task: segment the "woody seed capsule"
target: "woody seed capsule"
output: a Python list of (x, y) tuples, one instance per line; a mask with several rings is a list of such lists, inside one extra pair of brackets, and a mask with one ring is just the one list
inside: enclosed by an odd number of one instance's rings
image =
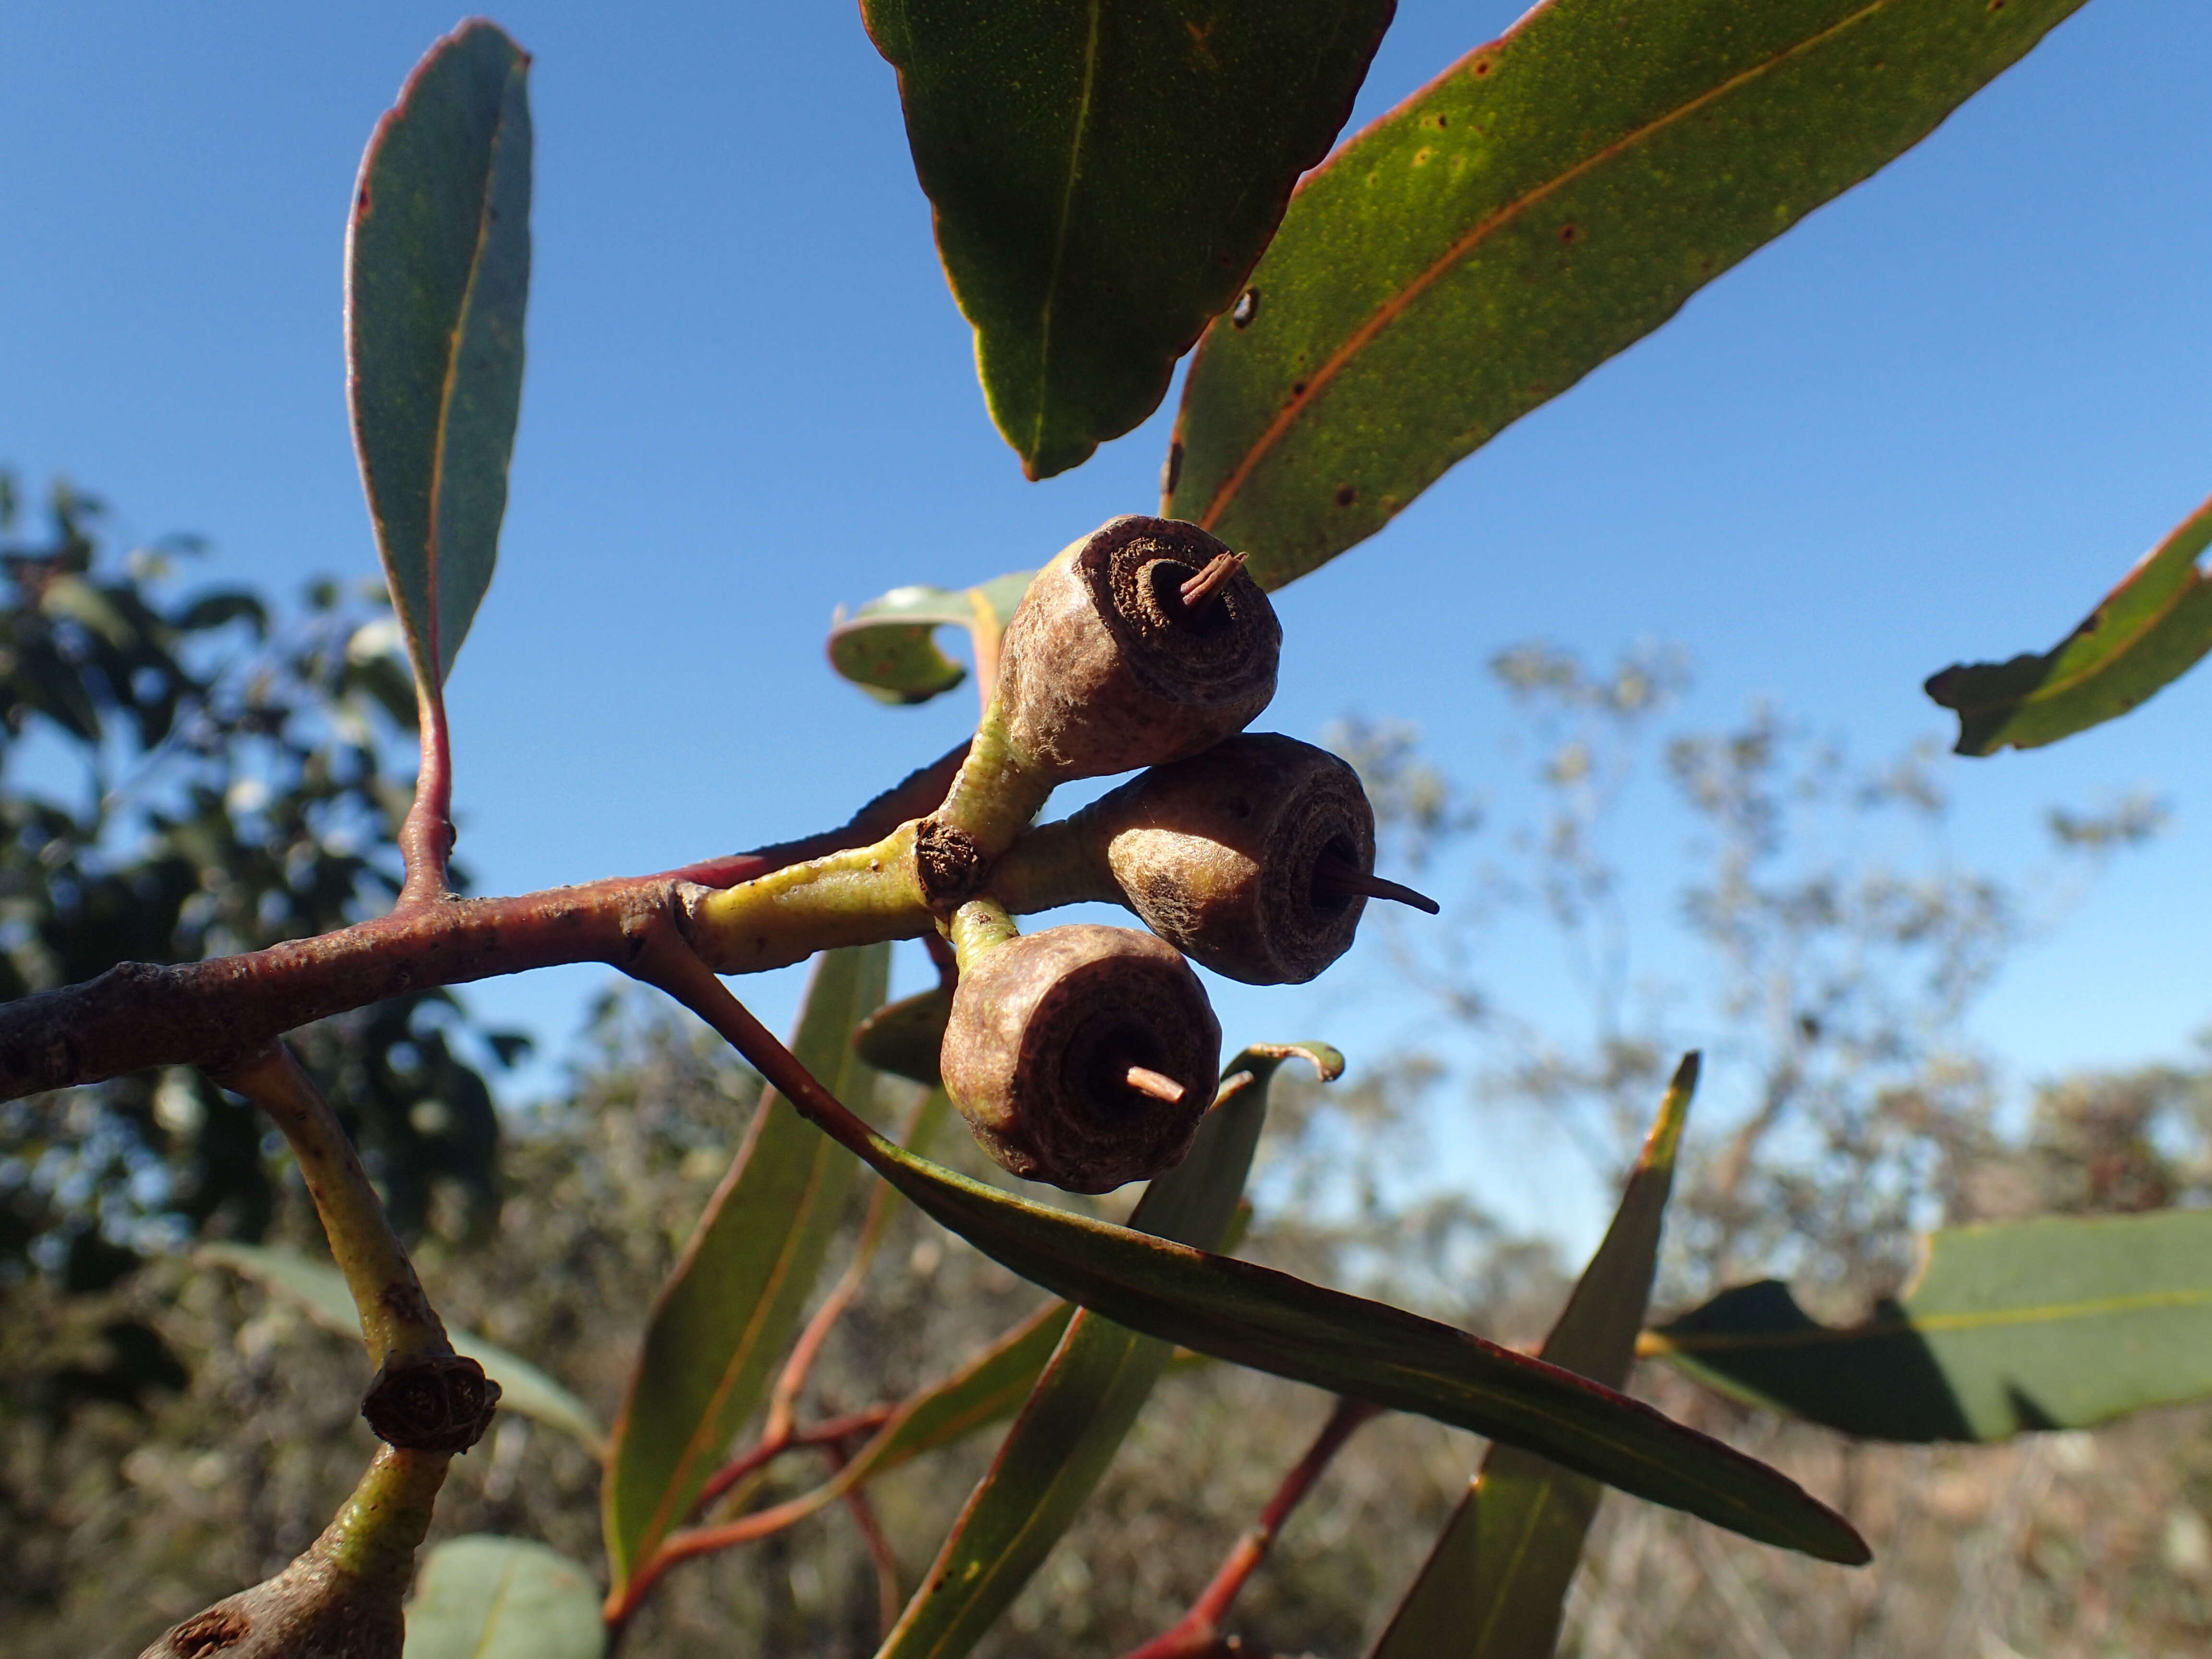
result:
[(1010, 939), (963, 962), (940, 1057), (945, 1085), (987, 1152), (1012, 1173), (1082, 1193), (1101, 1193), (1173, 1167), (1188, 1152), (1213, 1094), (1219, 1059), (1220, 1030), (1196, 975), (1176, 951), (1158, 939), (1132, 930), (1078, 923)]

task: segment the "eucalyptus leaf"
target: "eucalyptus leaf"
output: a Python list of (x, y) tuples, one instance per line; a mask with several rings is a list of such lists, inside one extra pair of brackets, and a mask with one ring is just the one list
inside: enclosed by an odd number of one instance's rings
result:
[[(617, 1598), (668, 1535), (681, 1526), (738, 1432), (765, 1402), (825, 1261), (860, 1166), (845, 1149), (817, 1133), (772, 1089), (763, 1094), (747, 1134), (654, 1304), (617, 1422), (603, 1495), (603, 1522), (614, 1595)], [(875, 1073), (854, 1053), (850, 1038), (863, 1016), (883, 1002), (890, 947), (881, 944), (826, 952), (819, 958), (799, 1013), (793, 1052), (841, 1096), (865, 1102), (874, 1093)]]
[(348, 380), (355, 440), (376, 540), (420, 688), (435, 702), (492, 578), (520, 401), (531, 247), (532, 129), (526, 93), (527, 56), (495, 25), (476, 19), (439, 40), (419, 63), (371, 138), (356, 184), (345, 256)]
[(2212, 501), (2207, 501), (2141, 560), (2063, 641), (2046, 653), (2021, 654), (2004, 662), (1953, 665), (1929, 678), (1924, 688), (1933, 701), (1958, 713), (1960, 726), (1956, 752), (1985, 757), (2006, 747), (2038, 747), (2126, 714), (2188, 670), (2212, 649), (2212, 579), (2201, 561), (2212, 541)]
[(935, 641), (936, 629), (947, 626), (963, 627), (977, 638), (978, 650), (995, 653), (997, 640), (1028, 586), (1032, 572), (1015, 572), (967, 590), (953, 591), (923, 586), (902, 586), (865, 604), (848, 615), (841, 608), (834, 619), (828, 642), (828, 655), (836, 672), (882, 702), (895, 704), (919, 704), (960, 685), (968, 670), (945, 653)]
[[(1496, 1444), (1374, 1650), (1374, 1659), (1550, 1659), (1555, 1650), (1567, 1595), (1602, 1493), (1599, 1484), (1515, 1446)], [(1668, 1090), (1616, 1214), (1541, 1350), (1542, 1358), (1615, 1389), (1626, 1385), (1656, 1273), (1662, 1226), (1682, 1133), (1699, 1073), (1699, 1057), (1686, 1055)]]
[(854, 1036), (854, 1048), (866, 1062), (878, 1070), (937, 1088), (941, 1085), (940, 1051), (951, 1011), (953, 988), (941, 984), (878, 1008), (860, 1024)]
[(1235, 311), (1212, 324), (1189, 371), (1169, 459), (1166, 509), (1249, 552), (1255, 578), (1278, 587), (1373, 534), (1456, 461), (1670, 318), (1694, 291), (1911, 146), (2081, 3), (2075, 0), (1548, 0), (1342, 146), (1303, 184)]
[[(1102, 1478), (1172, 1356), (1173, 1344), (1136, 1334), (1085, 1310), (1075, 1316), (981, 1482), (975, 1488), (924, 1582), (881, 1650), (878, 1659), (957, 1659), (972, 1649), (1040, 1566)], [(1212, 1108), (1185, 1161), (1152, 1182), (1130, 1218), (1131, 1229), (1206, 1248), (1218, 1248), (1231, 1226), (1266, 1115), (1267, 1088), (1274, 1070), (1292, 1053), (1304, 1055), (1325, 1079), (1341, 1074), (1342, 1056), (1323, 1044), (1248, 1048), (1223, 1073), (1227, 1097)]]
[(502, 1536), (469, 1534), (447, 1540), (428, 1552), (420, 1569), (413, 1598), (407, 1605), (404, 1659), (602, 1659), (609, 1646), (598, 1592), (587, 1571), (542, 1543)]
[(1866, 1546), (1847, 1522), (1779, 1473), (1615, 1392), (1436, 1322), (1273, 1271), (1023, 1200), (906, 1152), (882, 1137), (825, 1117), (874, 1168), (934, 1219), (1021, 1275), (1135, 1331), (1250, 1367), (1435, 1419), (1541, 1453), (1577, 1472), (1759, 1540), (1850, 1565), (1869, 1559)]
[(1175, 365), (1212, 316), (1230, 305), (1276, 226), (1298, 174), (1321, 159), (1345, 118), (1394, 9), (1394, 0), (1217, 0), (1201, 9), (1172, 0), (863, 0), (862, 15), (878, 47), (896, 69), (917, 173), (933, 204), (939, 250), (961, 311), (975, 329), (977, 366), (992, 417), (1033, 479), (1080, 464), (1100, 441), (1131, 430), (1158, 405)]
[(1857, 1437), (1909, 1442), (1996, 1441), (2034, 1430), (2088, 1428), (2143, 1407), (2212, 1398), (2212, 1212), (2190, 1210), (2094, 1218), (2057, 1217), (1948, 1230), (1931, 1235), (1917, 1281), (1857, 1327), (1826, 1327), (1803, 1313), (1785, 1285), (1770, 1279), (1729, 1290), (1694, 1311), (1647, 1334), (1643, 1349), (1731, 1396), (1819, 1423)]

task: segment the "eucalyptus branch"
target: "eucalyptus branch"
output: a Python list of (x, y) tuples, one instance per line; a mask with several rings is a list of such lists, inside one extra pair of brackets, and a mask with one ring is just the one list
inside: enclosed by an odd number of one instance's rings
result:
[(278, 1041), (228, 1067), (209, 1070), (210, 1080), (246, 1098), (277, 1127), (295, 1156), (332, 1251), (358, 1310), (370, 1361), (380, 1368), (392, 1361), (453, 1354), (446, 1328), (424, 1292), (406, 1252), (393, 1231), (350, 1139), (329, 1104), (285, 1044)]
[[(878, 841), (934, 805), (967, 751), (964, 744), (865, 805), (846, 826), (807, 839), (695, 864), (655, 876), (609, 879), (516, 896), (407, 903), (387, 915), (325, 934), (238, 956), (165, 966), (127, 962), (88, 981), (16, 1000), (0, 1007), (0, 1099), (96, 1082), (162, 1064), (224, 1067), (298, 1026), (410, 991), (578, 962), (626, 963), (641, 928), (732, 884), (748, 883)], [(734, 959), (758, 910), (781, 912), (773, 932), (787, 961), (811, 955), (806, 918), (790, 915), (789, 884), (729, 906), (705, 932), (726, 937)], [(859, 884), (881, 918), (873, 938), (913, 937), (934, 925), (925, 911), (883, 902), (892, 879)], [(842, 888), (815, 894), (817, 912), (834, 913), (855, 895)], [(755, 963), (772, 965), (757, 948)]]
[(764, 1435), (761, 1441), (733, 1457), (708, 1480), (694, 1505), (694, 1513), (702, 1513), (743, 1480), (790, 1451), (836, 1445), (882, 1427), (900, 1408), (891, 1405), (881, 1405), (829, 1419), (811, 1427), (790, 1429), (779, 1440)]
[(1264, 1561), (1281, 1528), (1353, 1432), (1382, 1409), (1365, 1401), (1340, 1396), (1320, 1432), (1297, 1463), (1286, 1474), (1255, 1523), (1233, 1547), (1212, 1580), (1177, 1626), (1127, 1655), (1124, 1659), (1213, 1659), (1213, 1656), (1249, 1652), (1223, 1636), (1219, 1626), (1245, 1585)]
[(449, 726), (441, 693), (434, 687), (418, 687), (418, 726), (421, 735), (421, 757), (415, 799), (397, 836), (406, 872), (396, 908), (434, 902), (449, 896), (448, 862), (456, 836), (451, 811), (453, 775)]
[(170, 1629), (143, 1651), (140, 1659), (204, 1659), (218, 1652), (226, 1659), (293, 1659), (315, 1655), (398, 1659), (404, 1626), (401, 1604), (413, 1574), (414, 1554), (428, 1532), (435, 1498), (451, 1461), (450, 1454), (403, 1449), (382, 1445), (351, 1495), (317, 1540), (276, 1577), (217, 1602)]
[(390, 1446), (451, 1455), (473, 1447), (489, 1425), (501, 1392), (476, 1359), (457, 1355), (337, 1115), (285, 1045), (276, 1041), (246, 1060), (209, 1073), (210, 1079), (247, 1097), (276, 1124), (293, 1151), (359, 1314), (370, 1358), (378, 1368), (361, 1408), (372, 1430)]
[[(904, 1604), (896, 1557), (875, 1514), (872, 1501), (865, 1490), (856, 1485), (844, 1492), (844, 1502), (869, 1553), (876, 1573), (880, 1631), (887, 1632), (896, 1625)], [(848, 1461), (842, 1447), (832, 1445), (830, 1455), (836, 1472), (842, 1473)]]

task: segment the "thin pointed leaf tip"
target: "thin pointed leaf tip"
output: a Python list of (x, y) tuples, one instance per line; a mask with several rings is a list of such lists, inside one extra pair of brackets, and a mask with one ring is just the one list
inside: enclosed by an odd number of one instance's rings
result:
[(369, 140), (348, 222), (346, 318), (349, 397), (356, 446), (380, 553), (422, 695), (435, 703), (492, 576), (520, 405), (529, 268), (532, 131), (526, 90), (529, 58), (495, 24), (475, 19), (439, 40), (422, 59)]

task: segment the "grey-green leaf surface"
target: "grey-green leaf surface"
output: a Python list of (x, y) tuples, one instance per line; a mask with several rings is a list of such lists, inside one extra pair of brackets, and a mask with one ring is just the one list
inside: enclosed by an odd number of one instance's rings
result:
[(2200, 562), (2212, 541), (2212, 501), (2207, 501), (2154, 548), (2063, 641), (2046, 653), (2021, 654), (2004, 662), (1953, 665), (1929, 678), (1924, 688), (1933, 701), (1958, 713), (1960, 726), (1956, 752), (1986, 757), (2007, 746), (2026, 749), (2042, 745), (2124, 714), (2187, 671), (2212, 649), (2212, 579)]
[(376, 539), (419, 686), (436, 700), (492, 578), (520, 407), (529, 274), (532, 131), (526, 93), (527, 57), (497, 26), (476, 19), (438, 41), (419, 63), (371, 138), (357, 182), (345, 253), (348, 378), (355, 441)]
[[(1502, 1444), (1490, 1449), (1476, 1479), (1374, 1650), (1372, 1659), (1550, 1659), (1555, 1650), (1566, 1595), (1602, 1493), (1598, 1484), (1529, 1452)], [(1541, 1358), (1612, 1388), (1626, 1384), (1648, 1305), (1680, 1141), (1698, 1079), (1698, 1056), (1685, 1058), (1668, 1091), (1614, 1218), (1541, 1350)]]
[(1729, 1290), (1703, 1307), (1645, 1335), (1643, 1348), (1728, 1395), (1863, 1437), (1906, 1442), (1996, 1441), (2031, 1430), (2088, 1428), (2146, 1407), (2212, 1398), (2212, 1212), (2171, 1211), (2102, 1218), (2055, 1217), (1944, 1231), (1930, 1236), (1917, 1282), (1856, 1328), (1825, 1327), (1804, 1314), (1784, 1284), (1767, 1280)]
[[(921, 1587), (880, 1650), (879, 1659), (957, 1659), (973, 1648), (1042, 1563), (1103, 1476), (1172, 1355), (1173, 1344), (1139, 1334), (1086, 1311), (1076, 1316)], [(1130, 1228), (1205, 1248), (1218, 1247), (1231, 1224), (1265, 1119), (1267, 1086), (1274, 1070), (1293, 1052), (1305, 1055), (1325, 1079), (1341, 1074), (1342, 1056), (1322, 1044), (1247, 1049), (1229, 1064), (1224, 1079), (1246, 1079), (1210, 1112), (1189, 1156), (1150, 1184), (1130, 1218)]]
[(1010, 573), (967, 590), (953, 591), (923, 586), (902, 586), (866, 603), (848, 615), (840, 608), (828, 639), (828, 656), (837, 672), (880, 701), (896, 705), (921, 703), (957, 687), (966, 678), (967, 670), (940, 649), (934, 636), (940, 627), (957, 626), (988, 638), (992, 650), (1027, 588), (1034, 572)]
[[(357, 1338), (362, 1334), (359, 1315), (342, 1273), (331, 1264), (312, 1261), (289, 1249), (221, 1243), (200, 1246), (194, 1253), (196, 1261), (227, 1267), (286, 1297), (321, 1327), (339, 1334)], [(607, 1437), (595, 1415), (580, 1399), (528, 1361), (462, 1328), (448, 1327), (448, 1337), (456, 1352), (477, 1360), (501, 1389), (501, 1407), (573, 1436), (599, 1458), (605, 1455)]]
[(938, 246), (957, 301), (975, 331), (978, 370), (993, 419), (1033, 479), (1079, 465), (1099, 442), (1132, 429), (1159, 404), (1176, 362), (1233, 297), (1275, 228), (1298, 173), (1320, 160), (1346, 118), (1395, 0), (1215, 0), (1200, 9), (1174, 0), (863, 0), (862, 15), (878, 48), (896, 68), (918, 177), (933, 207)]
[[(811, 1128), (773, 1089), (763, 1093), (744, 1139), (654, 1304), (615, 1430), (603, 1495), (604, 1530), (615, 1595), (674, 1529), (681, 1526), (738, 1431), (765, 1402), (831, 1247), (859, 1167), (851, 1153)], [(860, 1021), (884, 1000), (890, 946), (877, 945), (830, 951), (819, 957), (800, 1011), (792, 1051), (841, 1097), (867, 1106), (877, 1075), (854, 1052), (850, 1039)]]
[(602, 1659), (608, 1644), (597, 1589), (586, 1570), (539, 1542), (501, 1536), (471, 1534), (447, 1540), (428, 1552), (420, 1568), (413, 1597), (405, 1608), (404, 1659)]
[(1868, 1559), (1866, 1546), (1847, 1522), (1782, 1474), (1637, 1402), (1562, 1370), (1399, 1309), (1311, 1284), (1284, 1273), (1020, 1200), (906, 1152), (879, 1135), (843, 1130), (859, 1153), (932, 1218), (1022, 1276), (1131, 1329), (1238, 1364), (1452, 1425), (1543, 1454), (1576, 1471), (1755, 1539), (1851, 1565)]
[(1250, 556), (1254, 577), (1278, 587), (1373, 534), (1457, 460), (1671, 317), (1695, 290), (1925, 137), (1954, 108), (2028, 50), (2081, 0), (1549, 0), (1350, 141), (1303, 183), (1236, 312), (1212, 325), (1189, 370), (1168, 468), (1167, 513), (1198, 522)]

